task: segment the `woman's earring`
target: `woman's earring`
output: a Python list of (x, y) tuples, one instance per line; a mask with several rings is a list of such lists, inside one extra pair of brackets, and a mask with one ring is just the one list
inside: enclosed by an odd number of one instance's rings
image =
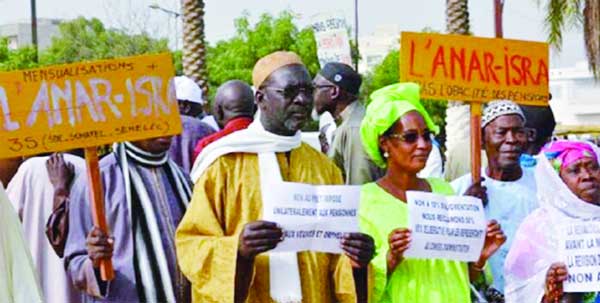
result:
[(385, 157), (383, 158), (388, 158), (389, 157), (389, 153), (387, 152), (388, 151), (384, 152), (383, 156)]

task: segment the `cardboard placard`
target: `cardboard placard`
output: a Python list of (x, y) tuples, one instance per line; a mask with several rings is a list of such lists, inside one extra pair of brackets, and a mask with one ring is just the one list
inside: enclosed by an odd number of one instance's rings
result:
[(0, 158), (6, 158), (95, 146), (128, 140), (130, 141), (181, 133), (181, 124), (173, 82), (174, 70), (170, 54), (159, 54), (47, 67), (36, 69), (0, 73)]
[(418, 82), (421, 86), (421, 96), (425, 99), (434, 99), (484, 102), (496, 99), (508, 99), (520, 104), (544, 106), (548, 105), (549, 93), (549, 78), (548, 74), (549, 52), (547, 43), (502, 39), (476, 37), (460, 35), (449, 35), (426, 33), (403, 32), (401, 38), (401, 66), (400, 75), (401, 81)]
[(319, 62), (321, 67), (330, 62), (341, 62), (348, 65), (352, 65), (351, 51), (349, 41), (346, 22), (345, 19), (341, 13), (321, 13), (312, 17), (312, 28), (313, 28), (317, 45), (317, 51)]

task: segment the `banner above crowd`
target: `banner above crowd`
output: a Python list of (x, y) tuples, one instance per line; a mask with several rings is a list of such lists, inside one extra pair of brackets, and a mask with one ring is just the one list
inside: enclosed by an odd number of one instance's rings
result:
[(502, 39), (484, 38), (459, 35), (445, 35), (439, 34), (403, 32), (401, 38), (401, 63), (400, 78), (404, 81), (418, 82), (422, 87), (421, 97), (431, 99), (454, 100), (483, 102), (498, 99), (508, 99), (521, 104), (542, 106), (548, 104), (549, 96), (549, 78), (548, 73), (549, 55), (548, 44), (544, 43)]

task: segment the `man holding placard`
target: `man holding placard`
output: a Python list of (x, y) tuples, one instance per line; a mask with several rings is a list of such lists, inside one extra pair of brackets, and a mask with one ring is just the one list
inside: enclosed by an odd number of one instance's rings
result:
[[(184, 212), (191, 193), (188, 180), (180, 169), (169, 160), (166, 153), (170, 146), (171, 136), (182, 131), (172, 76), (174, 72), (170, 53), (116, 59), (52, 66), (35, 69), (0, 73), (0, 112), (3, 126), (0, 130), (0, 157), (7, 158), (84, 147), (88, 178), (76, 178), (70, 194), (69, 210), (56, 217), (56, 223), (69, 222), (69, 228), (65, 250), (65, 267), (75, 286), (86, 293), (90, 299), (99, 302), (136, 302), (140, 301), (185, 302), (189, 300), (189, 286), (177, 269), (173, 240), (175, 228)], [(97, 146), (125, 141), (129, 142), (116, 145), (113, 153), (103, 158), (99, 168)], [(59, 232), (55, 240), (63, 242)]]
[[(507, 243), (501, 247), (498, 253), (491, 257), (489, 264), (491, 268), (494, 280), (491, 286), (499, 291), (504, 293), (504, 262), (512, 243), (516, 230), (527, 215), (538, 207), (536, 195), (536, 184), (533, 170), (521, 167), (520, 158), (528, 144), (528, 137), (525, 128), (525, 117), (519, 105), (511, 101), (503, 100), (490, 102), (484, 110), (482, 121), (483, 145), (487, 155), (488, 163), (487, 167), (480, 170), (483, 177), (482, 186), (486, 187), (486, 196), (484, 196), (486, 217), (497, 220), (502, 226), (507, 236)], [(472, 174), (468, 174), (451, 183), (458, 194), (465, 194), (472, 181)]]
[[(191, 193), (189, 180), (177, 165), (169, 159), (167, 152), (171, 142), (170, 136), (139, 141), (122, 143), (115, 145), (114, 151), (100, 161), (100, 171), (104, 193), (106, 214), (110, 227), (110, 233), (104, 233), (92, 224), (89, 201), (89, 187), (84, 178), (76, 179), (71, 191), (71, 201), (69, 209), (70, 228), (65, 249), (65, 268), (76, 286), (98, 302), (190, 302), (189, 284), (178, 268), (176, 259), (174, 241), (175, 229), (186, 209)], [(101, 259), (113, 258), (115, 270), (115, 279), (106, 283), (100, 279), (98, 266)]]
[(260, 111), (259, 116), (248, 128), (229, 135), (207, 146), (197, 159), (191, 176), (195, 183), (194, 194), (188, 210), (177, 231), (177, 249), (180, 267), (193, 284), (193, 300), (197, 302), (353, 302), (366, 300), (366, 268), (373, 254), (372, 238), (360, 233), (350, 233), (343, 236), (340, 244), (345, 255), (310, 252), (265, 254), (280, 245), (285, 232), (274, 222), (261, 221), (265, 194), (283, 181), (313, 184), (339, 184), (343, 182), (338, 168), (322, 154), (302, 142), (299, 130), (309, 117), (313, 102), (313, 88), (310, 75), (298, 55), (290, 52), (275, 52), (259, 60), (253, 69), (253, 85), (257, 90), (255, 96)]

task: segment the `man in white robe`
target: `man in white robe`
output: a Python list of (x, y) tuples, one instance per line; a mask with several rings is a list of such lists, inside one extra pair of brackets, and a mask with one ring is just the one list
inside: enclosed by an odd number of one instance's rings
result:
[(0, 183), (0, 272), (0, 303), (39, 303), (43, 301), (41, 293), (33, 267), (30, 254), (24, 240), (19, 220), (7, 197), (4, 186)]
[(57, 170), (63, 170), (62, 175), (68, 174), (65, 169), (72, 168), (75, 178), (85, 177), (85, 159), (70, 154), (58, 155), (52, 155), (53, 161), (49, 161), (52, 157), (34, 157), (27, 160), (20, 166), (16, 174), (7, 187), (7, 193), (14, 208), (18, 213), (22, 223), (24, 235), (30, 249), (46, 303), (77, 303), (82, 302), (82, 295), (73, 285), (64, 268), (63, 259), (56, 254), (46, 236), (46, 224), (55, 207), (62, 207), (54, 204), (68, 204), (68, 196), (71, 180), (55, 181), (59, 183), (64, 183), (58, 191), (62, 191), (62, 201), (54, 201), (55, 189), (48, 174), (47, 165), (54, 165)]

